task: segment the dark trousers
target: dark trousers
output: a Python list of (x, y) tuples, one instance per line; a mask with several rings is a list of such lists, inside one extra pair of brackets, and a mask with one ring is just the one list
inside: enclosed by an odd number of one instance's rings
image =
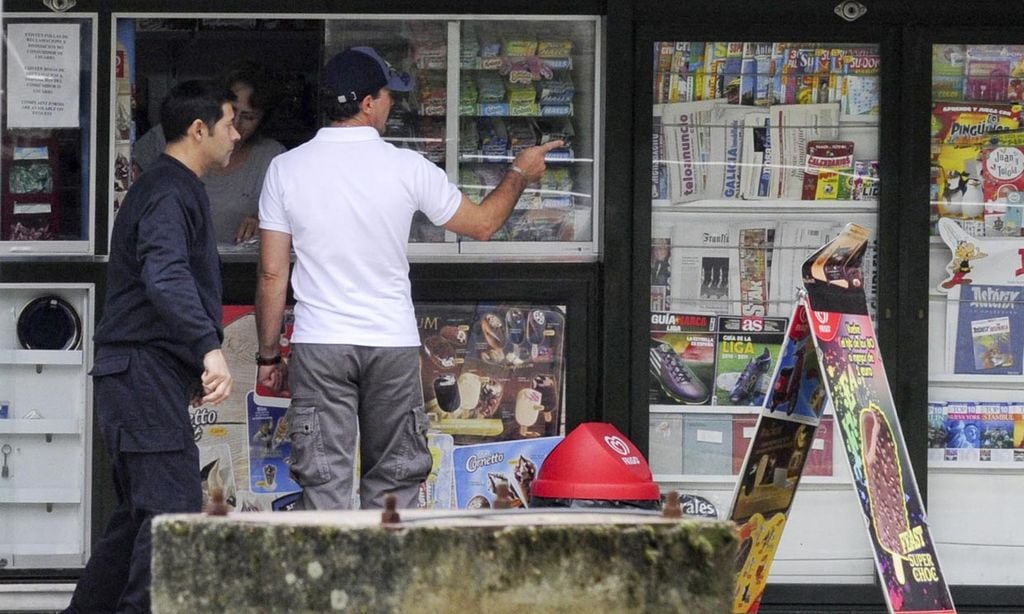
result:
[(100, 348), (92, 371), (100, 426), (113, 463), (113, 473), (118, 505), (101, 539), (96, 543), (67, 611), (72, 613), (145, 612), (150, 611), (151, 521), (159, 513), (198, 512), (202, 508), (198, 450), (192, 438), (187, 408), (192, 377), (165, 355), (142, 348), (109, 350)]

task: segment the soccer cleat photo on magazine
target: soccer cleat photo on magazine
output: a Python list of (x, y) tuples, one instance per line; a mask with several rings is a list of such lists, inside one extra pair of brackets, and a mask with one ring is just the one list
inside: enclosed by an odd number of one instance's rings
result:
[(709, 398), (709, 391), (684, 362), (670, 345), (656, 339), (652, 339), (652, 346), (650, 350), (650, 372), (659, 383), (662, 389), (668, 396), (677, 401), (688, 404), (702, 404)]
[(757, 385), (761, 378), (768, 370), (771, 364), (771, 356), (769, 350), (766, 346), (761, 354), (751, 357), (735, 384), (730, 394), (729, 399), (732, 404), (737, 405), (747, 402), (756, 392)]

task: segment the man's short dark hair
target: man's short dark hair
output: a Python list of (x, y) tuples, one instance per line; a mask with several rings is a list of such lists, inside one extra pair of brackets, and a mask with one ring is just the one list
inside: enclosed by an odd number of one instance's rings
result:
[(190, 125), (197, 119), (202, 121), (213, 131), (213, 127), (223, 116), (222, 104), (236, 101), (234, 93), (219, 82), (196, 80), (191, 80), (180, 83), (171, 89), (161, 106), (160, 117), (167, 143), (178, 141), (185, 136)]
[[(359, 113), (360, 109), (361, 100), (349, 100), (343, 103), (338, 101), (338, 94), (328, 88), (322, 89), (321, 104), (321, 111), (325, 118), (325, 123), (338, 122), (346, 120), (355, 116)], [(370, 95), (375, 99), (380, 98), (382, 87)]]

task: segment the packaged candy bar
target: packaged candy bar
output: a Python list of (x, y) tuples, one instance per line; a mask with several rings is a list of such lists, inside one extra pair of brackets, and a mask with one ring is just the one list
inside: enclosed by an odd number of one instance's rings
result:
[(553, 116), (562, 117), (573, 116), (573, 106), (572, 102), (567, 104), (540, 104), (540, 115), (547, 117)]
[(498, 70), (505, 62), (501, 56), (496, 56), (492, 57), (480, 57), (478, 63), (477, 68), (488, 70)]
[(542, 177), (540, 184), (542, 190), (548, 190), (565, 192), (572, 191), (574, 186), (571, 171), (565, 167), (553, 167), (549, 166)]
[(575, 92), (574, 84), (568, 74), (559, 74), (555, 79), (543, 81), (541, 84), (539, 99), (541, 103), (567, 103), (572, 102)]
[(546, 62), (535, 57), (506, 57), (500, 68), (501, 74), (506, 75), (509, 82), (514, 83), (528, 83), (542, 79), (550, 79), (554, 78), (554, 71)]
[(416, 67), (420, 69), (445, 69), (447, 65), (447, 43), (441, 39), (440, 41), (422, 42), (415, 45), (412, 50), (413, 61)]
[(541, 195), (534, 191), (530, 190), (523, 193), (520, 197), (515, 206), (515, 209), (522, 210), (527, 210), (540, 209), (542, 205)]
[(478, 114), (483, 116), (498, 117), (505, 117), (510, 115), (510, 107), (508, 103), (504, 102), (498, 102), (496, 103), (483, 103), (478, 106)]
[(464, 66), (466, 66), (465, 62), (470, 61), (474, 61), (480, 57), (480, 44), (475, 32), (468, 30), (464, 34), (461, 40), (460, 53), (460, 63)]
[(485, 161), (498, 162), (503, 161), (506, 157), (509, 143), (507, 130), (504, 122), (499, 118), (483, 118), (478, 123), (478, 129), (480, 140), (480, 149)]
[(422, 153), (429, 160), (437, 164), (443, 164), (445, 157), (445, 135), (446, 127), (444, 118), (427, 117), (421, 118), (416, 127), (416, 136), (422, 140), (417, 141), (416, 149)]
[(560, 119), (540, 118), (535, 120), (535, 127), (540, 136), (539, 144), (544, 144), (554, 140), (560, 140), (564, 141), (564, 148), (569, 149), (573, 148), (574, 130), (570, 121), (566, 119)]
[(556, 58), (569, 57), (573, 49), (573, 41), (566, 39), (542, 39), (538, 41), (536, 55), (543, 58)]
[(420, 115), (439, 116), (446, 114), (447, 100), (447, 89), (443, 78), (438, 76), (429, 76), (420, 79), (417, 90), (418, 99), (420, 103)]
[(476, 121), (471, 120), (467, 121), (463, 120), (460, 124), (458, 152), (460, 156), (472, 155), (478, 153), (480, 144)]
[(502, 78), (497, 73), (483, 72), (478, 75), (476, 80), (479, 96), (478, 94), (480, 104), (497, 103), (505, 101), (505, 86)]
[(509, 122), (507, 126), (509, 141), (509, 153), (513, 157), (523, 150), (538, 144), (538, 136), (531, 125), (520, 119), (519, 121)]
[(479, 92), (476, 81), (469, 79), (462, 82), (460, 90), (460, 97), (459, 101), (460, 105), (466, 104), (477, 105), (479, 98)]
[(511, 57), (520, 57), (536, 55), (537, 47), (537, 39), (526, 37), (518, 37), (516, 38), (506, 38), (503, 42), (504, 55)]
[(472, 168), (462, 167), (459, 171), (458, 187), (462, 193), (475, 202), (479, 202), (483, 197), (485, 193), (479, 178)]
[(495, 58), (502, 55), (502, 43), (491, 35), (481, 33), (481, 37), (479, 43), (479, 58)]
[(534, 103), (537, 98), (537, 92), (532, 83), (511, 83), (506, 87), (508, 101), (513, 104), (518, 103)]
[(525, 117), (535, 116), (539, 114), (539, 105), (533, 102), (521, 101), (519, 102), (511, 103), (508, 105), (509, 109), (508, 113), (510, 116)]

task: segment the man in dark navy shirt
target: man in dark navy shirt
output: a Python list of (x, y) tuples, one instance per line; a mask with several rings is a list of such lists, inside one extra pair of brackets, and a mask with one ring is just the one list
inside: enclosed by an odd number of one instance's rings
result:
[(232, 379), (220, 347), (223, 338), (220, 265), (207, 196), (200, 178), (207, 170), (226, 166), (239, 136), (233, 124), (232, 92), (207, 82), (188, 81), (173, 88), (161, 108), (161, 121), (169, 141), (163, 155), (130, 189), (114, 223), (110, 244), (106, 305), (94, 338), (97, 347), (93, 371), (98, 422), (113, 463), (114, 481), (119, 504), (96, 546), (73, 596), (68, 612), (149, 612), (150, 606), (151, 519), (157, 513), (200, 512), (202, 496), (198, 454), (188, 416), (188, 403), (216, 404), (230, 395)]

